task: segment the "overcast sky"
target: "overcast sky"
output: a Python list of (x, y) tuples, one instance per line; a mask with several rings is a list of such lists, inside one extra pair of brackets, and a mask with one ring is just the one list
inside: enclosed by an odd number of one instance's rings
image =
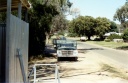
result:
[[(71, 9), (73, 8), (77, 8), (80, 12), (80, 15), (85, 16), (87, 16), (85, 15), (91, 16), (95, 18), (98, 17), (105, 17), (111, 20), (112, 21), (113, 21), (113, 17), (117, 9), (119, 8), (125, 4), (126, 0), (68, 0), (73, 3), (73, 5)], [(71, 20), (72, 18), (73, 17), (69, 15), (68, 14), (67, 19)], [(118, 23), (117, 21), (116, 23)]]

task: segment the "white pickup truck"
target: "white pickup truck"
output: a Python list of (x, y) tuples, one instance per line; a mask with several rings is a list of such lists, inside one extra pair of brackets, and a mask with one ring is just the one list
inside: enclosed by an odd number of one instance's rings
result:
[(80, 38), (81, 41), (85, 41), (87, 39), (83, 36), (81, 37)]
[(77, 60), (78, 56), (77, 43), (76, 41), (70, 40), (57, 40), (58, 44), (57, 47), (58, 45), (57, 54), (57, 59), (59, 62), (60, 58), (66, 57), (69, 57), (74, 58), (75, 62)]

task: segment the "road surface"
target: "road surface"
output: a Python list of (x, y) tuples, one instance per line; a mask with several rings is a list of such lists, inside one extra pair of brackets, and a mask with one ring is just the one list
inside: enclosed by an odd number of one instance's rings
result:
[(82, 49), (90, 51), (92, 51), (101, 55), (114, 61), (115, 62), (116, 62), (121, 65), (125, 67), (126, 68), (128, 68), (128, 54), (125, 50), (125, 52), (120, 50), (113, 49), (99, 46), (98, 45), (90, 44), (89, 44), (85, 42), (78, 42), (78, 46), (82, 47)]

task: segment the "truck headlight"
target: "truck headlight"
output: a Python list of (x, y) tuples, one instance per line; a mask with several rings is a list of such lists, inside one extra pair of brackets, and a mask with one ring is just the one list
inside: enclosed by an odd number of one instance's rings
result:
[(78, 51), (76, 50), (72, 53), (76, 56), (78, 55)]
[(63, 55), (62, 54), (60, 50), (57, 50), (57, 55), (59, 56)]
[(56, 46), (57, 45), (54, 45), (54, 49)]

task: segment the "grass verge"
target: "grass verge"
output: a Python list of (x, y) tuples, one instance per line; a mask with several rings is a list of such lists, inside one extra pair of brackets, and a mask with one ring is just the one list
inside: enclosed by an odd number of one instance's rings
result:
[(128, 50), (128, 43), (120, 42), (116, 43), (118, 42), (112, 42), (98, 41), (87, 41), (85, 42), (90, 43), (100, 45), (106, 47), (117, 49)]
[(128, 80), (128, 73), (123, 70), (119, 69), (116, 68), (107, 64), (102, 64), (101, 66), (101, 70), (104, 70), (110, 73), (112, 73), (113, 78), (114, 77), (117, 77)]

